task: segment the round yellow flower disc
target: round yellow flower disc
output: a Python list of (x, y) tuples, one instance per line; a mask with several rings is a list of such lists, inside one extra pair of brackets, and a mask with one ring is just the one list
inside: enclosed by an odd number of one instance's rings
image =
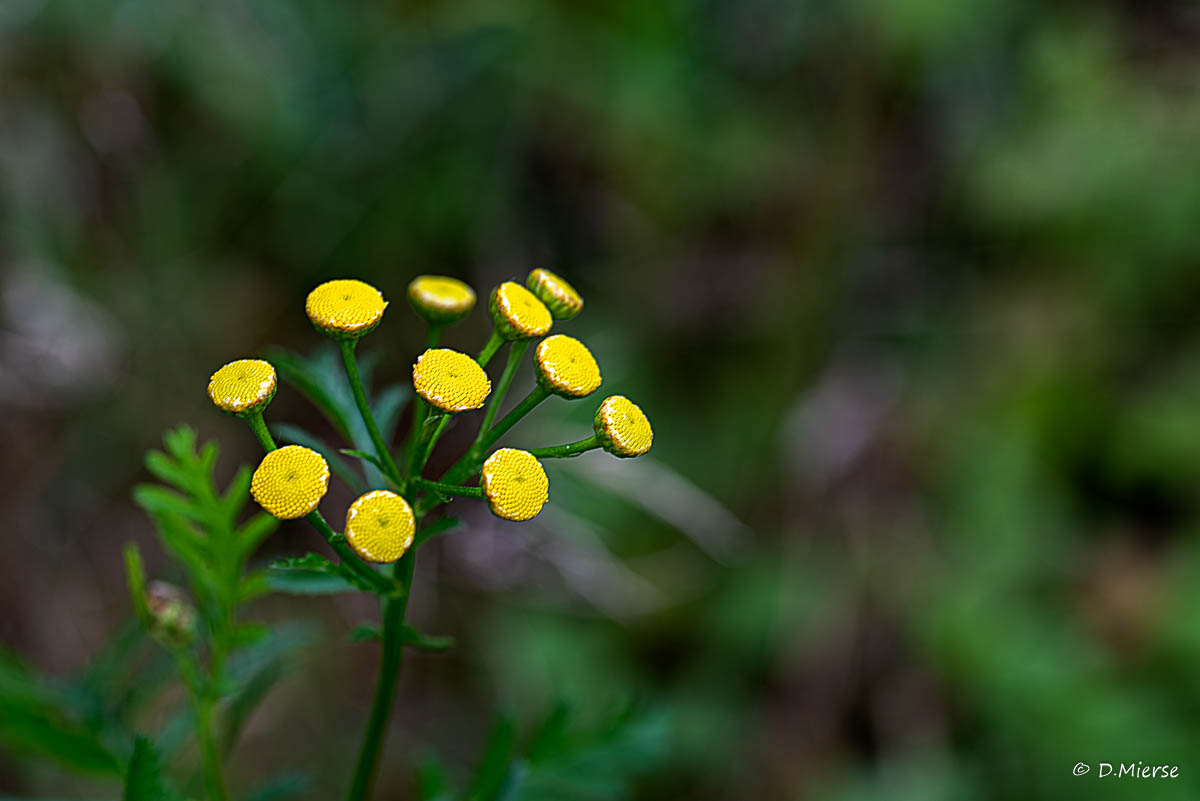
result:
[(565, 320), (574, 317), (582, 310), (583, 301), (580, 295), (567, 281), (548, 270), (539, 268), (530, 272), (526, 282), (529, 289), (547, 306), (555, 320)]
[(497, 330), (507, 339), (519, 339), (543, 336), (549, 331), (553, 323), (553, 318), (549, 309), (531, 291), (512, 281), (503, 283), (492, 293), (489, 306)]
[(413, 382), (416, 392), (430, 404), (444, 411), (453, 413), (464, 412), (482, 407), (490, 392), (491, 383), (483, 369), (474, 359), (463, 353), (449, 349), (438, 348), (426, 350), (413, 366)]
[(481, 483), (484, 495), (492, 513), (503, 519), (513, 521), (525, 521), (537, 516), (548, 499), (548, 479), (540, 462), (530, 452), (509, 448), (502, 448), (493, 453), (483, 464), (481, 472)]
[(275, 368), (264, 360), (244, 359), (231, 362), (223, 366), (212, 375), (208, 387), (209, 397), (218, 408), (233, 414), (241, 414), (261, 409), (269, 403), (277, 390), (277, 378)]
[(649, 450), (653, 441), (653, 432), (649, 420), (639, 407), (627, 398), (619, 395), (606, 398), (599, 407), (594, 419), (594, 430), (604, 449), (614, 455), (625, 458), (641, 456)]
[(457, 279), (445, 276), (423, 275), (416, 278), (409, 284), (408, 293), (411, 302), (418, 312), (432, 323), (446, 324), (457, 321), (470, 312), (476, 301), (476, 294), (470, 286)]
[(595, 391), (601, 384), (601, 376), (597, 363), (588, 348), (575, 338), (564, 335), (554, 335), (542, 340), (535, 349), (539, 383), (548, 391), (569, 398), (581, 398)]
[(341, 279), (323, 283), (309, 293), (306, 303), (306, 312), (313, 324), (327, 333), (337, 337), (356, 337), (371, 331), (380, 321), (387, 304), (379, 290), (364, 282), (351, 279)]
[(413, 542), (415, 531), (415, 519), (413, 511), (407, 501), (399, 495), (387, 490), (376, 490), (364, 494), (351, 505), (347, 514), (344, 533), (348, 544), (363, 559), (371, 562), (384, 563), (394, 562), (401, 557)]
[(316, 508), (327, 490), (330, 474), (329, 468), (324, 458), (318, 452), (296, 445), (289, 445), (267, 453), (253, 474), (251, 486), (251, 493), (257, 503), (266, 511), (278, 519), (294, 519), (306, 516)]

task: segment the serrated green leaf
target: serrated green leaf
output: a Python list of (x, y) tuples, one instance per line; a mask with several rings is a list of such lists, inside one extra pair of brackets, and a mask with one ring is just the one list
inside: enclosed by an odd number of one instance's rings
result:
[(243, 508), (250, 499), (250, 488), (252, 477), (252, 470), (247, 466), (243, 465), (238, 470), (221, 499), (221, 503), (225, 508), (230, 523), (235, 524)]
[(278, 528), (280, 521), (266, 512), (261, 512), (254, 515), (238, 529), (237, 534), (239, 557), (243, 560), (248, 559), (269, 536)]

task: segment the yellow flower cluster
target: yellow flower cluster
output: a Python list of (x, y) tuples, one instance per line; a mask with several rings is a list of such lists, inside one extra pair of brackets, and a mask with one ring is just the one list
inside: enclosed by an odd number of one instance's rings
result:
[(231, 414), (240, 415), (259, 411), (271, 401), (277, 389), (277, 378), (275, 368), (269, 362), (253, 359), (244, 359), (231, 362), (218, 369), (211, 377), (208, 386), (209, 397), (217, 407)]
[(595, 433), (603, 448), (613, 455), (624, 458), (638, 457), (646, 453), (651, 447), (653, 440), (653, 430), (647, 417), (638, 406), (624, 396), (617, 395), (606, 398), (601, 404), (595, 416), (593, 424)]
[(494, 290), (489, 300), (489, 309), (496, 329), (503, 338), (511, 340), (533, 338), (545, 335), (550, 329), (553, 323), (553, 318), (548, 308), (533, 293), (516, 283), (510, 281), (503, 283)]
[(582, 310), (583, 300), (577, 291), (564, 279), (548, 270), (538, 268), (531, 271), (527, 278), (526, 285), (547, 307), (555, 320), (566, 320), (575, 316)]
[(317, 328), (335, 338), (356, 338), (369, 332), (380, 322), (387, 304), (379, 290), (365, 282), (349, 279), (327, 281), (314, 289), (307, 297), (306, 308), (307, 315)]
[(491, 512), (502, 519), (513, 521), (527, 521), (537, 516), (548, 499), (549, 482), (543, 467), (535, 457), (526, 451), (509, 448), (503, 448), (494, 452), (484, 463), (481, 470), (481, 486)]
[(268, 452), (252, 476), (251, 493), (257, 503), (270, 514), (279, 519), (294, 519), (306, 516), (316, 508), (328, 489), (330, 470), (324, 458), (318, 452), (296, 445), (291, 445)]
[(491, 390), (491, 383), (484, 371), (474, 359), (460, 352), (443, 348), (436, 348), (424, 351), (413, 366), (413, 382), (416, 392), (433, 406), (447, 412), (455, 413), (468, 411), (482, 407)]
[(602, 378), (597, 363), (588, 348), (577, 339), (564, 335), (553, 335), (541, 341), (535, 351), (538, 381), (546, 391), (568, 398), (582, 398), (593, 392), (600, 386)]
[(387, 490), (374, 490), (359, 497), (350, 507), (347, 513), (344, 533), (348, 544), (364, 560), (377, 563), (387, 563), (397, 561), (412, 544), (415, 533), (415, 516), (409, 503), (402, 496)]
[(468, 314), (475, 305), (476, 295), (471, 287), (460, 280), (446, 276), (422, 275), (414, 279), (408, 286), (408, 296), (415, 310), (430, 322), (439, 325), (448, 325), (460, 320)]

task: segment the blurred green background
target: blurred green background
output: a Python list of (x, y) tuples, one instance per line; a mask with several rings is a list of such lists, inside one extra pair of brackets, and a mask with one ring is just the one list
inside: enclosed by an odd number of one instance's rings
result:
[[(553, 501), (536, 523), (513, 527), (464, 508), (468, 529), (437, 542), (419, 567), (412, 614), (424, 630), (455, 634), (457, 649), (407, 663), (378, 798), (410, 799), (414, 769), (430, 751), (457, 770), (473, 761), (496, 714), (510, 714), (524, 733), (559, 702), (581, 721), (603, 721), (633, 702), (647, 713), (653, 741), (619, 757), (636, 764), (629, 799), (922, 799), (1196, 798), (1200, 793), (1200, 504), (1195, 488), (1200, 465), (1200, 13), (1193, 3), (870, 0), (339, 3), (326, 0), (0, 0), (0, 462), (5, 554), (0, 561), (0, 643), (39, 670), (60, 678), (81, 670), (129, 616), (120, 544), (138, 540), (153, 572), (177, 579), (128, 493), (163, 428), (185, 421), (223, 444), (222, 471), (256, 458), (252, 438), (209, 405), (203, 387), (216, 366), (277, 344), (309, 353), (321, 344), (302, 313), (306, 291), (329, 277), (362, 277), (397, 302), (365, 344), (381, 352), (380, 381), (405, 381), (422, 333), (402, 294), (416, 273), (456, 274), (480, 291), (544, 265), (573, 281), (588, 306), (561, 329), (586, 340), (600, 359), (607, 391), (634, 397), (656, 426), (650, 458), (618, 462), (601, 453), (549, 465)], [(253, 719), (229, 770), (243, 787), (280, 772), (309, 772), (312, 799), (337, 797), (369, 706), (375, 647), (347, 643), (346, 630), (373, 612), (364, 600), (272, 598), (257, 605), (263, 620), (315, 620), (324, 644), (304, 652)], [(0, 745), (0, 795), (93, 797), (95, 785)], [(554, 401), (509, 439), (529, 447), (581, 438), (596, 404)], [(1096, 762), (1180, 765), (1175, 781), (1097, 779)], [(262, 559), (316, 547), (300, 522), (283, 526)], [(271, 415), (321, 430), (317, 414), (285, 388)], [(474, 352), (488, 333), (485, 314), (450, 331), (449, 344)], [(460, 425), (434, 460), (447, 465), (470, 432)], [(350, 498), (334, 492), (324, 503), (331, 520)]]

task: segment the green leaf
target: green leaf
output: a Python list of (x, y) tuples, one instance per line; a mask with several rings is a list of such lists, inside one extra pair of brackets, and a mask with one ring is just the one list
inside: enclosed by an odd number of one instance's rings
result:
[(458, 518), (447, 516), (427, 525), (423, 526), (416, 534), (413, 547), (416, 547), (429, 541), (442, 534), (447, 533), (459, 527), (462, 524)]
[(239, 556), (242, 560), (248, 559), (257, 549), (278, 527), (280, 523), (278, 519), (262, 511), (250, 518), (237, 532)]
[(515, 727), (511, 719), (503, 717), (496, 722), (469, 789), (464, 797), (465, 801), (491, 801), (496, 798), (508, 779), (510, 771), (510, 761), (515, 741)]
[(139, 736), (135, 741), (132, 755), (126, 772), (123, 801), (167, 801), (171, 799), (178, 799), (179, 795), (166, 785), (162, 773), (160, 756), (149, 739)]
[(348, 385), (345, 380), (340, 358), (335, 347), (326, 343), (309, 357), (304, 357), (286, 350), (275, 348), (268, 350), (267, 358), (275, 367), (281, 378), (295, 388), (319, 409), (344, 439), (352, 440), (352, 421), (357, 419), (357, 411)]
[(146, 596), (146, 580), (143, 562), (140, 552), (136, 544), (131, 542), (126, 544), (124, 551), (127, 579), (127, 584), (134, 610), (139, 619), (143, 621), (148, 621), (150, 616), (147, 605)]
[(382, 640), (382, 636), (379, 627), (373, 624), (365, 623), (357, 626), (350, 632), (349, 637), (351, 642), (357, 643)]
[(450, 801), (453, 796), (450, 780), (445, 768), (436, 757), (431, 755), (421, 760), (418, 769), (418, 794), (421, 801)]
[(323, 594), (359, 591), (376, 592), (377, 588), (366, 579), (342, 564), (334, 563), (320, 554), (310, 553), (302, 557), (279, 560), (271, 563), (267, 579), (274, 590), (296, 594)]
[(406, 644), (422, 650), (435, 651), (443, 651), (453, 647), (455, 641), (452, 636), (426, 635), (405, 624), (401, 630), (401, 639)]
[(12, 654), (0, 650), (0, 740), (13, 750), (49, 759), (70, 770), (81, 773), (119, 776), (121, 772), (119, 760), (100, 740), (99, 733), (83, 722), (70, 697), (29, 670)]
[(341, 449), (340, 453), (358, 458), (367, 462), (373, 466), (378, 470), (382, 472), (386, 469), (374, 454), (365, 451), (354, 449)]

